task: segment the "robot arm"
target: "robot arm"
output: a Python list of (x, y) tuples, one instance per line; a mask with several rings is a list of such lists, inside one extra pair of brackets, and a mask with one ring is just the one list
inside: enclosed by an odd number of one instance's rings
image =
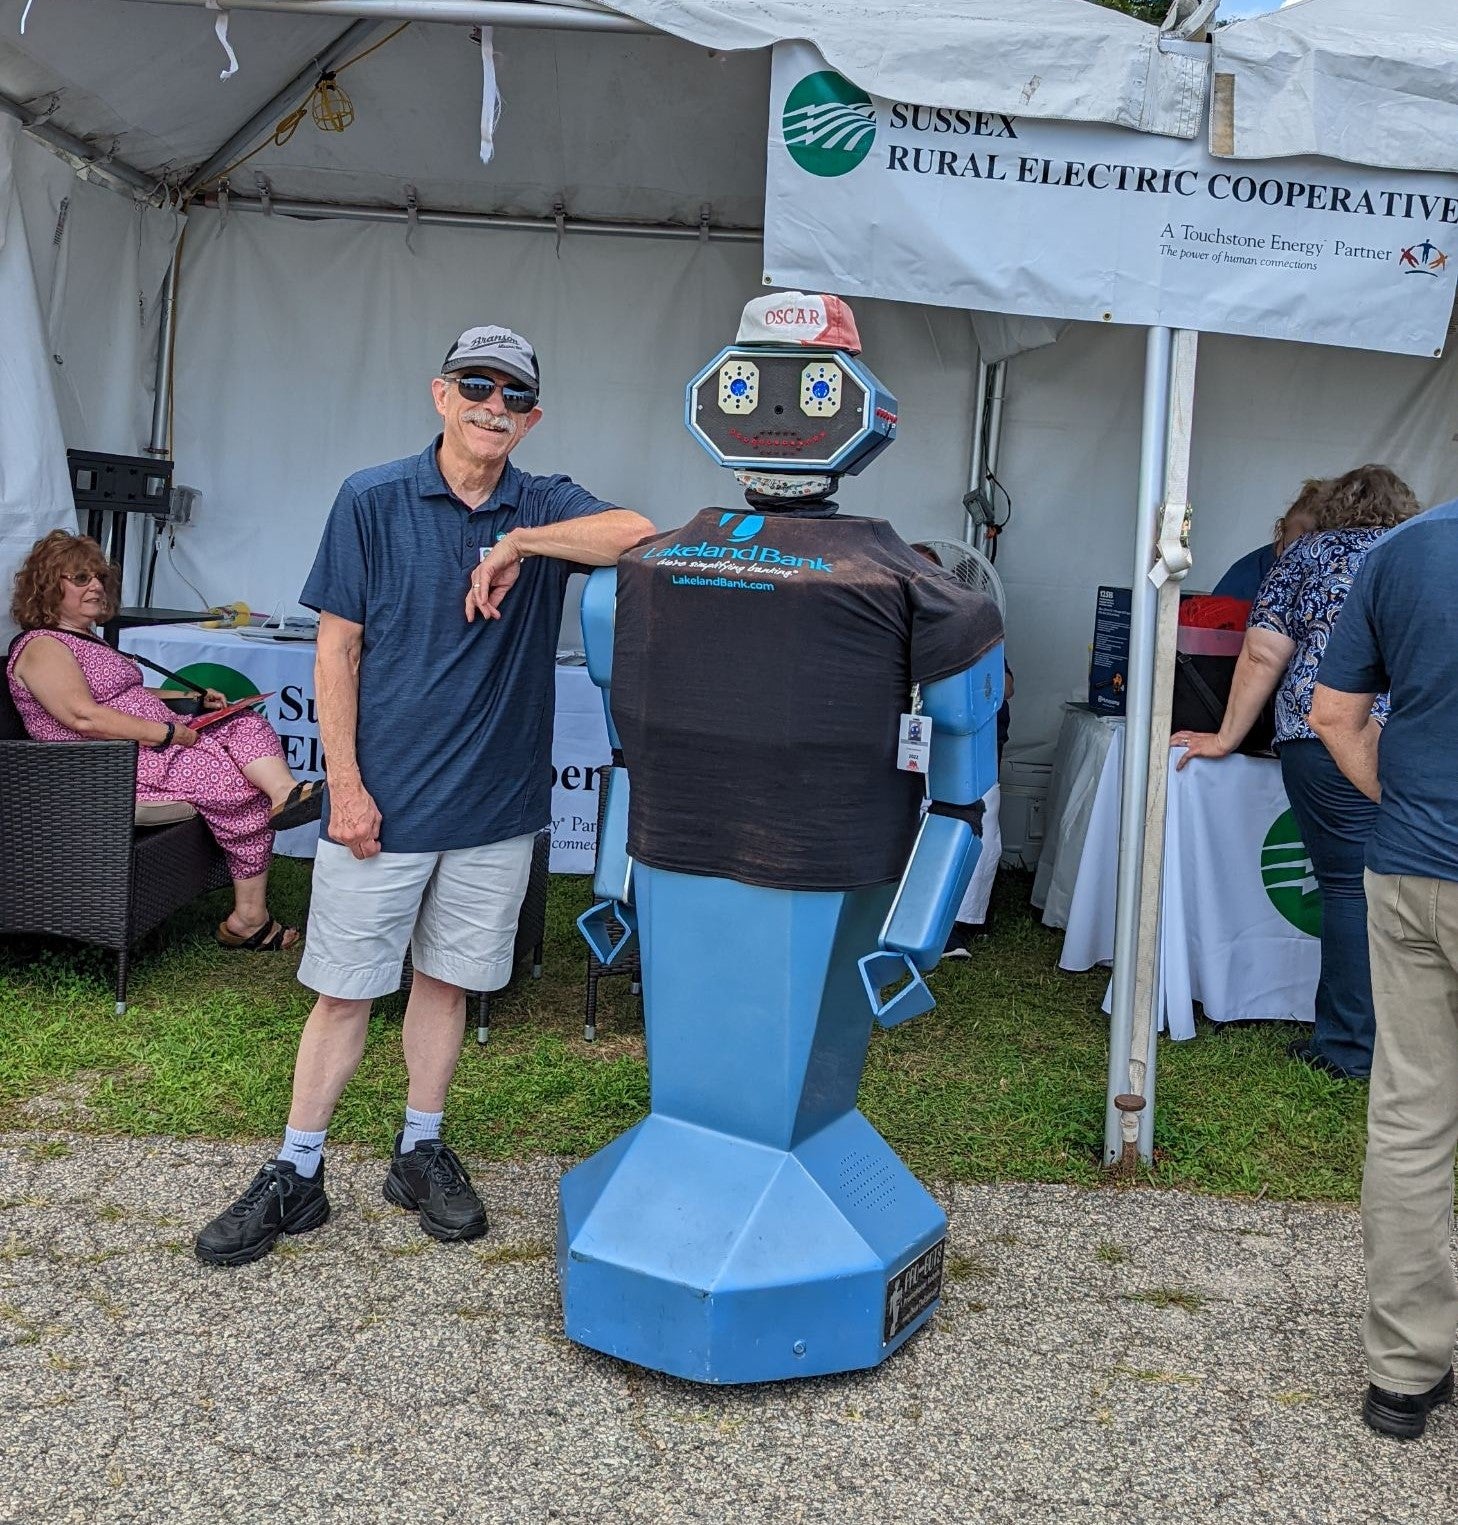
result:
[[(980, 851), (981, 799), (997, 781), (996, 720), (1004, 685), (1003, 645), (999, 642), (969, 669), (923, 687), (923, 709), (933, 723), (929, 784), (932, 800), (881, 933), (878, 950), (860, 959), (861, 976), (876, 1020), (887, 1028), (931, 1009), (935, 1004), (922, 976), (934, 966), (944, 950), (958, 906), (972, 878)], [(907, 974), (909, 981), (885, 1003), (879, 995), (882, 989)]]
[[(616, 569), (602, 567), (589, 576), (581, 603), (581, 618), (589, 675), (601, 690), (608, 734), (614, 762), (606, 781), (598, 786), (607, 792), (599, 831), (593, 887), (596, 903), (578, 919), (577, 925), (592, 951), (605, 968), (611, 968), (626, 955), (637, 939), (637, 924), (632, 892), (632, 862), (627, 849), (629, 784), (611, 711), (610, 689), (616, 602)], [(615, 919), (626, 929), (615, 945), (610, 938), (610, 924)]]

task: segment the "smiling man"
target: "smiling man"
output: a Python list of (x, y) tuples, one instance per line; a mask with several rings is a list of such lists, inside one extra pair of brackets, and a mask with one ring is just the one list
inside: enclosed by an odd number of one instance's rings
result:
[(421, 454), (356, 473), (340, 489), (301, 600), (321, 614), (315, 683), (328, 786), (300, 981), (319, 994), (302, 1033), (284, 1145), (235, 1202), (199, 1233), (196, 1254), (209, 1264), (240, 1265), (266, 1254), (281, 1233), (306, 1233), (328, 1219), (322, 1156), (329, 1117), (363, 1053), (371, 1001), (398, 988), (407, 943), (415, 971), (402, 1035), (409, 1080), (405, 1119), (383, 1187), (386, 1199), (418, 1214), (423, 1231), (440, 1241), (466, 1240), (486, 1232), (485, 1210), (456, 1154), (440, 1140), (442, 1112), (463, 1037), (466, 990), (495, 990), (507, 983), (534, 835), (549, 819), (555, 647), (567, 577), (576, 566), (606, 566), (655, 527), (644, 517), (601, 501), (564, 476), (531, 476), (509, 463), (510, 454), (540, 419), (540, 368), (531, 344), (506, 328), (470, 328), (453, 343), (431, 388), (443, 431)]

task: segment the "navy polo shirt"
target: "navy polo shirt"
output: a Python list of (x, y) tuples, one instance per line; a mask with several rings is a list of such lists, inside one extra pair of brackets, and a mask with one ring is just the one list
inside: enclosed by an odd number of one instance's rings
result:
[(1391, 711), (1379, 741), (1378, 764), (1381, 798), (1366, 850), (1366, 866), (1375, 873), (1458, 880), (1458, 701), (1454, 701), (1458, 670), (1458, 504), (1456, 500), (1409, 519), (1379, 540), (1366, 557), (1329, 639), (1316, 681), (1336, 690), (1357, 694), (1390, 692)]
[(356, 473), (345, 481), (329, 515), (317, 555), (299, 601), (363, 626), (356, 749), (363, 782), (382, 814), (381, 845), (386, 852), (422, 852), (485, 845), (538, 830), (549, 821), (556, 648), (566, 581), (575, 566), (559, 558), (527, 557), (500, 607), (501, 619), (465, 621), (464, 604), (471, 572), (500, 536), (517, 527), (536, 527), (589, 516), (612, 508), (564, 476), (532, 476), (507, 463), (496, 489), (484, 504), (472, 511), (451, 492), (438, 468), (439, 435), (423, 453)]

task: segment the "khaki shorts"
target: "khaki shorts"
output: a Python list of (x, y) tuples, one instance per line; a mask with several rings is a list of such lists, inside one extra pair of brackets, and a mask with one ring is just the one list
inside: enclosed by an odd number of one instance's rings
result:
[(348, 849), (323, 837), (318, 843), (306, 942), (298, 973), (299, 982), (319, 993), (342, 999), (375, 998), (398, 990), (407, 943), (415, 970), (470, 992), (501, 989), (510, 977), (518, 918), (529, 876), (534, 836), (529, 834), (485, 846), (424, 853), (382, 852), (368, 859), (356, 859)]

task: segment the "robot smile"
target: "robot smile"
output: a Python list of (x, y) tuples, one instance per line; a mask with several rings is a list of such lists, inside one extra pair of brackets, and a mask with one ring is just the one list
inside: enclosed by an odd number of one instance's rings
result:
[(782, 450), (788, 453), (796, 453), (825, 441), (827, 431), (821, 431), (811, 436), (802, 436), (787, 430), (772, 430), (750, 436), (746, 436), (732, 427), (728, 432), (732, 438), (750, 448), (760, 450)]

